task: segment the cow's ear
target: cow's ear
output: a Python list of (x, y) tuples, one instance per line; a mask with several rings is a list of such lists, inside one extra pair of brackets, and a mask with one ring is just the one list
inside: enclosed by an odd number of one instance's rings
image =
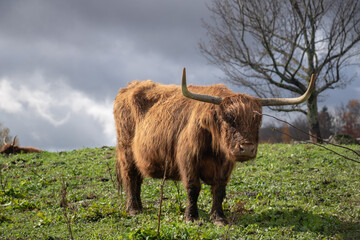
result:
[(210, 133), (212, 138), (212, 147), (214, 151), (219, 151), (220, 147), (219, 142), (220, 144), (220, 128), (218, 112), (215, 108), (212, 108), (211, 111), (206, 112), (202, 117), (200, 120), (200, 123), (201, 127)]
[(217, 114), (215, 110), (216, 109), (211, 108), (210, 111), (207, 111), (202, 114), (200, 121), (201, 127), (206, 129), (210, 131), (214, 128), (214, 124), (215, 126), (217, 122)]
[(216, 138), (219, 136), (220, 132), (220, 128), (219, 119), (220, 117), (216, 107), (212, 107), (211, 110), (204, 113), (200, 121), (201, 127), (205, 129), (210, 132), (212, 136)]

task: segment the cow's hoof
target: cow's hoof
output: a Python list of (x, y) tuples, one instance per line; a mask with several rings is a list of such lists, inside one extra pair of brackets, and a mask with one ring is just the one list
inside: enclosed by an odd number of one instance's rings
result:
[(228, 223), (227, 219), (216, 219), (212, 220), (215, 225), (220, 226), (224, 226), (228, 225)]
[(186, 223), (190, 223), (198, 220), (200, 218), (197, 216), (193, 217), (195, 216), (185, 216), (185, 221)]
[(142, 212), (142, 210), (140, 209), (128, 209), (127, 212), (130, 216), (134, 216)]
[(185, 214), (185, 221), (188, 222), (186, 223), (193, 222), (199, 219), (198, 211), (197, 210), (191, 211), (188, 209), (186, 209)]
[(202, 226), (203, 224), (202, 220), (198, 219), (200, 218), (193, 219), (195, 218), (191, 219), (187, 219), (186, 217), (185, 221), (188, 225), (189, 224), (196, 226)]
[(226, 215), (213, 213), (210, 218), (211, 218), (212, 222), (216, 225), (219, 226), (223, 226), (228, 225), (228, 221), (225, 216)]
[(186, 223), (190, 223), (194, 222), (198, 220), (198, 218), (190, 218), (186, 217), (185, 220)]

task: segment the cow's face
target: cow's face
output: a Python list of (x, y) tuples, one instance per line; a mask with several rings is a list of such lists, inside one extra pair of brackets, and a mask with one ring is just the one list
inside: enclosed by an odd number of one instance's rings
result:
[(259, 102), (248, 96), (239, 94), (235, 96), (225, 98), (220, 105), (218, 114), (220, 131), (220, 147), (227, 157), (236, 161), (245, 161), (256, 157), (257, 149), (259, 138), (259, 131), (262, 119), (261, 115), (254, 113), (254, 111), (261, 113), (261, 106)]

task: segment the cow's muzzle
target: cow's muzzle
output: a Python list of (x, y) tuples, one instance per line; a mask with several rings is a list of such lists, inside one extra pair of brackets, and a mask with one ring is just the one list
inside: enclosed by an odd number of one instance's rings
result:
[(256, 157), (257, 149), (257, 145), (250, 143), (245, 143), (241, 144), (237, 144), (233, 152), (233, 154), (235, 157), (241, 161), (241, 160), (245, 160), (249, 159), (254, 158)]

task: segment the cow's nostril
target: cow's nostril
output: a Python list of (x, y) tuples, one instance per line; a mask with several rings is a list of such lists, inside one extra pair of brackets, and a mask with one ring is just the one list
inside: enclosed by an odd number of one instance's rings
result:
[(244, 152), (246, 150), (240, 145), (238, 145), (237, 148), (238, 148), (240, 152)]

